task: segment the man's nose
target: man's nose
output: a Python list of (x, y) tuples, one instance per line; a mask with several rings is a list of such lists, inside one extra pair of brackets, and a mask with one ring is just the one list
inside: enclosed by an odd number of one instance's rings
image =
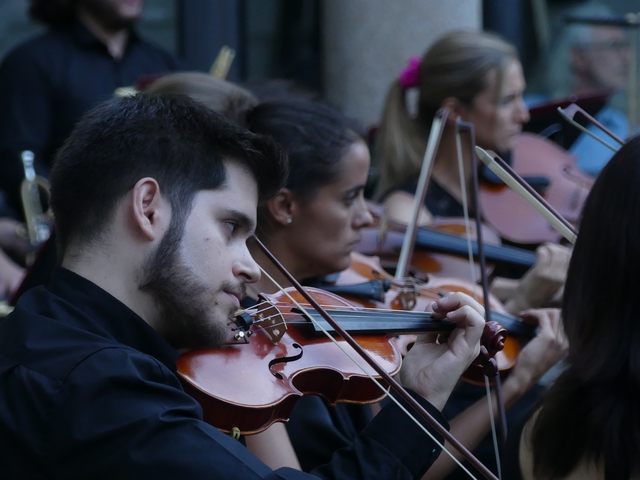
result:
[(246, 246), (242, 250), (241, 254), (235, 262), (233, 268), (233, 272), (234, 276), (241, 279), (245, 283), (255, 283), (261, 278), (261, 271), (258, 263), (254, 260)]

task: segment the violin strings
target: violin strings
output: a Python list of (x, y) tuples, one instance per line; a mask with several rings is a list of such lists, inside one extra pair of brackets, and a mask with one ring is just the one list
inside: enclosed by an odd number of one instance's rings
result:
[[(336, 309), (336, 305), (319, 304), (321, 307), (334, 310), (353, 310), (359, 312), (386, 312), (400, 314), (401, 311), (403, 315), (420, 317), (426, 313), (432, 313), (430, 312), (420, 312), (394, 309), (390, 308), (367, 307), (363, 307), (352, 305), (343, 305)], [(263, 301), (247, 309), (241, 310), (241, 312), (248, 311), (252, 311), (252, 315), (256, 315), (262, 313), (277, 304), (275, 304), (268, 301)], [(438, 289), (435, 293), (441, 297), (451, 292)], [(267, 307), (256, 311), (252, 309), (264, 307), (263, 306)], [(303, 302), (302, 305), (309, 307), (311, 306)]]
[[(420, 317), (426, 313), (432, 313), (430, 312), (423, 312), (409, 311), (385, 308), (367, 307), (362, 307), (345, 305), (339, 309), (335, 309), (336, 305), (326, 305), (320, 304), (323, 308), (337, 310), (351, 310), (359, 312), (373, 312), (403, 314), (401, 315)], [(257, 307), (268, 306), (260, 310), (252, 311), (252, 315), (257, 315), (266, 311), (276, 305), (267, 301), (259, 303), (248, 309), (241, 310), (242, 313), (248, 310), (252, 310)], [(311, 307), (307, 304), (303, 303), (307, 307)], [(253, 323), (261, 321), (259, 320)]]
[[(366, 375), (379, 387), (381, 391), (388, 394), (388, 390), (354, 358), (339, 343), (320, 323), (316, 322), (296, 300), (282, 287), (260, 266), (262, 273), (294, 303), (300, 310), (306, 314), (331, 341)], [(407, 410), (393, 395), (388, 395), (389, 399), (395, 403), (416, 425), (428, 435), (430, 439), (436, 443), (462, 470), (468, 474), (471, 479), (478, 480), (450, 451), (445, 448), (444, 442), (441, 443), (429, 430), (416, 419), (414, 415)]]

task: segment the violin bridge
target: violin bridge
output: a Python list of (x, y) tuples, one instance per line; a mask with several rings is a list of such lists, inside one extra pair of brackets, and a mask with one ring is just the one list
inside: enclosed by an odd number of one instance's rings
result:
[(280, 340), (286, 332), (287, 328), (286, 322), (280, 311), (273, 305), (267, 307), (260, 310), (254, 317), (253, 324), (262, 332), (267, 336), (274, 345), (277, 345)]
[(402, 310), (413, 310), (417, 302), (417, 293), (415, 288), (410, 288), (402, 287), (399, 292), (395, 299), (393, 299), (392, 304), (392, 308), (398, 307)]

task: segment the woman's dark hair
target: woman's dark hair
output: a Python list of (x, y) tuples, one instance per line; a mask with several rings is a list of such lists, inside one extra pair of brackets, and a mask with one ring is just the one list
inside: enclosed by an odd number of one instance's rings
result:
[(28, 11), (29, 15), (32, 19), (40, 22), (50, 27), (64, 26), (70, 24), (75, 17), (75, 7), (78, 0), (30, 0), (29, 10)]
[(608, 478), (627, 479), (640, 473), (640, 331), (640, 138), (635, 137), (619, 150), (603, 170), (595, 183), (585, 204), (579, 233), (571, 259), (564, 293), (563, 314), (564, 327), (569, 343), (568, 366), (547, 393), (532, 431), (534, 475), (541, 479), (565, 478), (581, 461), (604, 467)]
[(190, 212), (193, 198), (198, 191), (220, 188), (226, 178), (225, 161), (234, 161), (244, 166), (258, 182), (259, 202), (264, 203), (283, 186), (287, 170), (286, 155), (271, 139), (251, 133), (185, 96), (177, 95), (139, 94), (132, 97), (112, 99), (94, 108), (82, 118), (57, 154), (51, 176), (51, 205), (55, 216), (61, 259), (67, 250), (72, 254), (94, 241), (109, 225), (119, 202), (141, 178), (151, 177), (157, 180), (163, 194), (172, 204), (172, 221), (184, 221)]
[(321, 103), (300, 98), (289, 98), (269, 101), (260, 104), (247, 114), (246, 124), (252, 132), (270, 136), (287, 151), (289, 158), (289, 176), (285, 186), (296, 195), (304, 199), (312, 198), (319, 188), (336, 180), (339, 174), (341, 159), (345, 150), (361, 137), (359, 133), (359, 127), (351, 120), (337, 111)]

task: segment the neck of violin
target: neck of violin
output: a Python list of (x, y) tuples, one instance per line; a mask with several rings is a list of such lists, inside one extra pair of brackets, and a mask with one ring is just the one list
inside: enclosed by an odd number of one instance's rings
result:
[[(455, 323), (444, 320), (435, 320), (431, 312), (420, 312), (388, 310), (384, 311), (376, 310), (331, 310), (331, 316), (344, 328), (350, 333), (359, 334), (402, 334), (432, 332), (450, 332), (456, 327)], [(311, 317), (329, 332), (334, 332), (333, 328), (316, 312), (308, 311), (304, 314)], [(317, 332), (322, 332), (316, 322), (309, 322), (310, 327)]]

